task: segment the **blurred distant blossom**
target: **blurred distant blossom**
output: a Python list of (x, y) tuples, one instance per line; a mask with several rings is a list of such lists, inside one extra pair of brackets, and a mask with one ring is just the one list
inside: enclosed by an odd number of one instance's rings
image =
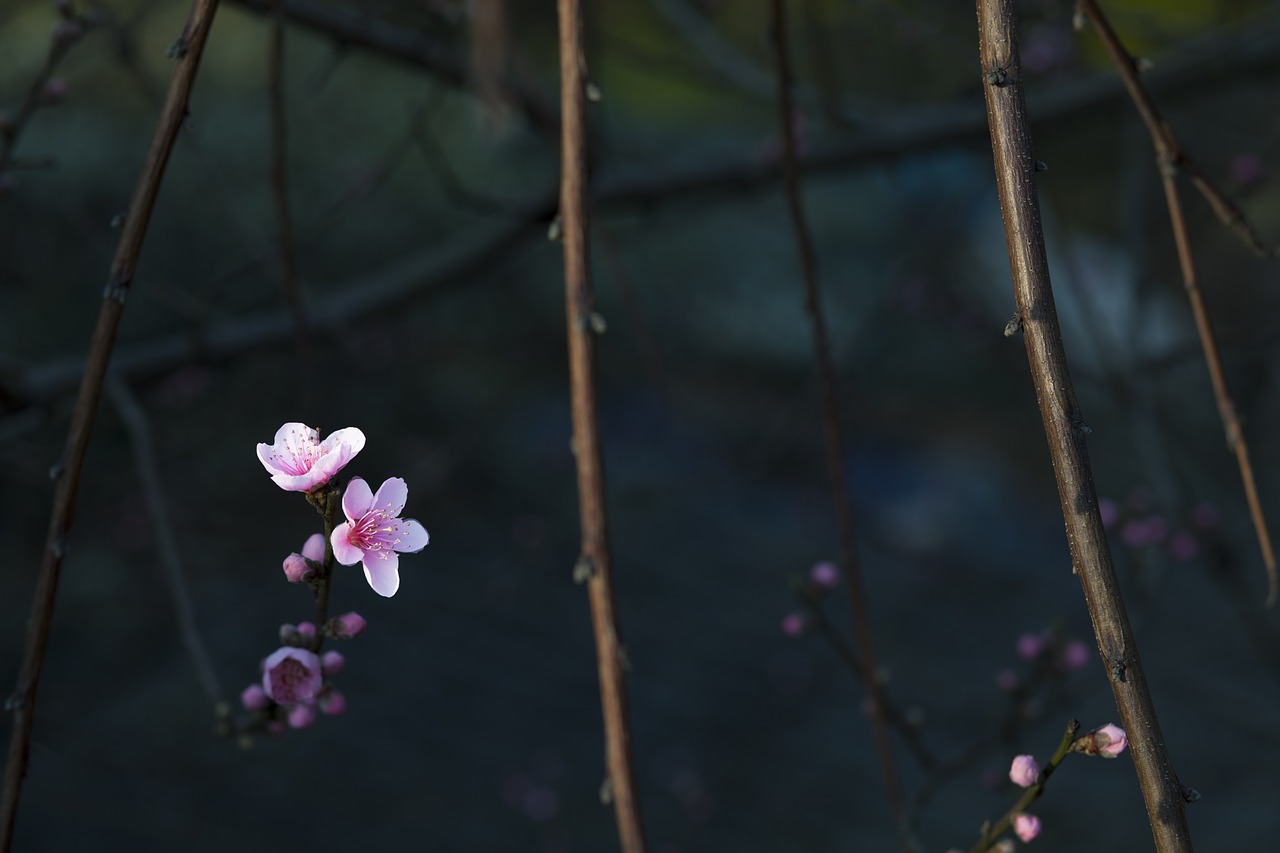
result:
[(1030, 814), (1022, 813), (1015, 816), (1013, 823), (1014, 833), (1025, 843), (1033, 840), (1041, 833), (1041, 822), (1039, 818)]
[(1188, 531), (1180, 531), (1170, 538), (1167, 548), (1171, 557), (1180, 562), (1188, 562), (1195, 559), (1199, 553), (1199, 547), (1195, 535)]
[(322, 684), (321, 664), (317, 655), (309, 650), (287, 646), (279, 649), (266, 658), (264, 663), (263, 686), (265, 694), (277, 703), (286, 705), (308, 703), (314, 699)]
[(270, 700), (262, 686), (259, 684), (251, 684), (242, 691), (241, 696), (241, 700), (243, 707), (247, 710), (260, 710), (265, 708), (270, 704)]
[(285, 424), (277, 431), (274, 444), (258, 443), (257, 455), (278, 486), (284, 490), (309, 492), (325, 484), (334, 476), (364, 447), (365, 437), (362, 431), (353, 427), (337, 430), (321, 442), (318, 431), (301, 423), (292, 422)]
[(299, 704), (290, 708), (287, 716), (288, 724), (291, 728), (298, 729), (304, 729), (309, 727), (314, 723), (317, 718), (317, 714), (314, 708), (309, 705), (303, 704)]
[(831, 589), (837, 586), (839, 582), (839, 568), (833, 563), (824, 561), (814, 565), (810, 572), (810, 578), (814, 584), (823, 589)]
[(1061, 659), (1062, 668), (1069, 672), (1080, 669), (1087, 665), (1091, 657), (1090, 649), (1086, 644), (1078, 640), (1072, 640), (1067, 643), (1062, 652)]
[(785, 635), (792, 637), (797, 637), (803, 634), (806, 627), (806, 623), (804, 617), (798, 613), (790, 613), (783, 618), (781, 625), (782, 630)]
[(352, 639), (363, 633), (367, 625), (367, 621), (359, 614), (353, 611), (338, 616), (332, 622), (333, 634), (340, 639)]
[(1133, 519), (1125, 523), (1121, 528), (1120, 536), (1124, 544), (1132, 548), (1139, 548), (1160, 543), (1165, 540), (1169, 532), (1169, 524), (1163, 517), (1155, 515)]
[(1027, 632), (1019, 636), (1016, 642), (1017, 655), (1024, 660), (1034, 660), (1040, 656), (1046, 645), (1046, 639), (1041, 635)]
[(367, 581), (375, 592), (385, 597), (393, 596), (399, 587), (398, 552), (418, 552), (429, 543), (428, 533), (418, 521), (399, 517), (407, 500), (407, 486), (402, 478), (390, 478), (383, 482), (375, 495), (364, 480), (358, 477), (350, 480), (342, 499), (342, 505), (347, 521), (334, 529), (331, 539), (335, 559), (344, 566), (362, 562)]

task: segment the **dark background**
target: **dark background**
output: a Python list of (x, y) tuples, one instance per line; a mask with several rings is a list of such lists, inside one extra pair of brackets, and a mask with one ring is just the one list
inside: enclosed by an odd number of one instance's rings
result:
[[(369, 443), (344, 474), (408, 480), (408, 509), (433, 535), (426, 551), (403, 558), (400, 594), (381, 600), (352, 567), (338, 572), (333, 609), (366, 615), (368, 633), (345, 645), (348, 714), (242, 749), (212, 734), (213, 712), (183, 648), (129, 434), (115, 405), (105, 400), (90, 449), (41, 688), (16, 850), (615, 850), (612, 811), (600, 805), (602, 730), (586, 592), (571, 581), (578, 531), (568, 407), (560, 246), (546, 239), (558, 176), (553, 3), (505, 3), (506, 45), (481, 34), (461, 2), (287, 2), (288, 7), (387, 35), (382, 50), (338, 45), (330, 33), (291, 25), (285, 61), (289, 166), (300, 275), (317, 328), (300, 346), (283, 311), (271, 192), (266, 19), (234, 1), (220, 10), (145, 246), (114, 360), (145, 412), (199, 628), (229, 699), (253, 679), (281, 624), (311, 617), (307, 590), (284, 583), (279, 561), (318, 527), (303, 499), (274, 487), (253, 453), (284, 421), (364, 429)], [(860, 688), (819, 637), (786, 638), (779, 621), (798, 607), (788, 582), (837, 552), (797, 256), (777, 174), (778, 134), (765, 2), (624, 1), (587, 3), (590, 71), (605, 97), (591, 108), (596, 199), (592, 250), (601, 315), (600, 396), (619, 615), (632, 666), (629, 683), (636, 771), (652, 850), (834, 851), (895, 849)], [(943, 757), (998, 734), (1011, 702), (995, 683), (1022, 633), (1051, 627), (1089, 641), (1021, 342), (1001, 335), (1013, 303), (984, 124), (973, 7), (963, 3), (791, 3), (810, 214), (835, 347), (864, 569), (890, 695), (923, 718), (922, 738)], [(1024, 2), (1022, 33), (1051, 264), (1100, 491), (1140, 522), (1156, 515), (1195, 537), (1197, 555), (1175, 560), (1167, 543), (1113, 546), (1168, 745), (1181, 779), (1204, 795), (1189, 814), (1201, 850), (1269, 849), (1276, 833), (1280, 652), (1260, 561), (1186, 305), (1149, 141), (1089, 31), (1073, 34), (1069, 2)], [(79, 9), (102, 18), (56, 69), (68, 93), (25, 126), (0, 198), (0, 518), (0, 677), (14, 679), (74, 384), (129, 196), (158, 111), (184, 4), (114, 0)], [(1275, 165), (1280, 139), (1280, 21), (1274, 3), (1184, 1), (1107, 3), (1122, 37), (1156, 64), (1147, 79), (1187, 147), (1269, 237), (1280, 231)], [(1197, 257), (1266, 507), (1279, 514), (1276, 266), (1255, 259), (1188, 194)], [(1017, 795), (1003, 778), (1016, 751), (1047, 758), (1069, 716), (1093, 727), (1116, 718), (1097, 660), (1019, 706), (1031, 718), (945, 780), (930, 780), (898, 743), (907, 790), (943, 781), (920, 811), (917, 834), (931, 852), (969, 844)], [(1046, 825), (1037, 850), (1133, 851), (1152, 843), (1128, 756), (1112, 762), (1071, 758), (1034, 809)], [(0, 108), (14, 112), (41, 66), (57, 16), (50, 3), (17, 1), (0, 7)], [(496, 56), (513, 84), (489, 95), (481, 57)], [(1205, 501), (1218, 508), (1219, 526), (1192, 529), (1187, 514)], [(826, 611), (851, 634), (841, 589)]]

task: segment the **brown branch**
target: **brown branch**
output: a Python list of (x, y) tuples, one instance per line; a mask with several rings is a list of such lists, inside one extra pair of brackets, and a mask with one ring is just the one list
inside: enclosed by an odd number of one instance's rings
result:
[(603, 715), (608, 776), (602, 794), (611, 798), (623, 853), (642, 853), (646, 847), (631, 762), (624, 673), (624, 649), (619, 638), (612, 585), (605, 507), (605, 483), (595, 395), (595, 311), (588, 259), (585, 63), (580, 0), (557, 0), (562, 117), (560, 210), (565, 263), (566, 309), (574, 448), (580, 506), (581, 552), (575, 578), (586, 578), (595, 638)]
[(1178, 142), (1171, 129), (1161, 116), (1139, 79), (1136, 63), (1120, 41), (1110, 23), (1094, 0), (1079, 0), (1079, 8), (1095, 27), (1152, 137), (1186, 292), (1195, 321), (1216, 402), (1226, 435), (1228, 450), (1235, 455), (1255, 531), (1268, 576), (1267, 607), (1274, 606), (1279, 590), (1275, 556), (1257, 489), (1247, 444), (1222, 365), (1219, 349), (1202, 293), (1175, 173), (1180, 169), (1187, 172), (1193, 184), (1204, 195), (1223, 222), (1261, 256), (1273, 256), (1274, 250), (1264, 248), (1240, 211), (1204, 178)]
[(306, 353), (307, 321), (298, 276), (288, 184), (287, 136), (284, 71), (285, 47), (284, 0), (275, 0), (268, 59), (268, 84), (271, 119), (271, 179), (278, 232), (278, 256), (282, 291), (293, 320), (300, 351)]
[(56, 486), (48, 534), (34, 594), (22, 666), (17, 685), (5, 708), (15, 711), (0, 806), (0, 849), (10, 851), (20, 792), (27, 767), (38, 682), (46, 650), (62, 561), (71, 527), (80, 476), (104, 382), (104, 376), (155, 201), (170, 154), (188, 111), (188, 102), (201, 55), (217, 8), (217, 0), (195, 0), (182, 35), (170, 50), (177, 61), (170, 86), (128, 210), (94, 330), (84, 376), (72, 414), (66, 447), (56, 473)]
[(870, 698), (873, 731), (884, 785), (897, 832), (908, 849), (902, 790), (894, 757), (888, 722), (887, 702), (879, 676), (868, 603), (857, 550), (852, 503), (846, 478), (846, 457), (842, 436), (837, 380), (831, 355), (817, 271), (816, 255), (804, 212), (792, 96), (792, 74), (784, 0), (772, 0), (771, 30), (778, 63), (779, 116), (786, 194), (799, 252), (806, 309), (811, 322), (814, 356), (823, 399), (823, 423), (829, 479), (856, 636), (857, 659), (862, 669), (862, 680)]
[(1131, 751), (1158, 853), (1184, 853), (1193, 849), (1185, 817), (1185, 796), (1167, 753), (1135, 640), (1123, 602), (1099, 512), (1085, 436), (1087, 430), (1074, 395), (1050, 281), (1035, 181), (1035, 163), (1027, 122), (1012, 0), (977, 0), (981, 62), (998, 189), (1018, 311), (1061, 504), (1074, 569), (1079, 577), (1099, 648), (1123, 725), (1134, 747)]
[(112, 372), (107, 381), (107, 391), (117, 412), (129, 435), (146, 503), (151, 529), (156, 539), (159, 560), (172, 598), (180, 636), (200, 682), (211, 702), (216, 705), (224, 701), (223, 691), (196, 623), (194, 609), (173, 527), (168, 512), (168, 502), (163, 485), (149, 423), (145, 412), (127, 384)]

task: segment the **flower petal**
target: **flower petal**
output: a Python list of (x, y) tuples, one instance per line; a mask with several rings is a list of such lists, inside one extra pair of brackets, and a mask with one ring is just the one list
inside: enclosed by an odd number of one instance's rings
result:
[(348, 461), (356, 455), (364, 448), (366, 437), (359, 428), (349, 427), (332, 432), (321, 444), (321, 452), (328, 453), (340, 446), (344, 449)]
[(373, 500), (372, 507), (384, 511), (388, 517), (394, 518), (399, 516), (407, 500), (407, 486), (403, 478), (389, 478), (383, 482)]
[(384, 597), (392, 597), (399, 588), (398, 559), (393, 550), (367, 554), (363, 563), (365, 577), (373, 590)]
[(416, 552), (422, 550), (429, 542), (429, 534), (420, 523), (412, 519), (403, 519), (398, 522), (396, 533), (398, 541), (393, 547), (396, 552)]
[(373, 505), (373, 495), (367, 483), (362, 478), (356, 477), (349, 482), (343, 496), (343, 509), (348, 521), (355, 522), (362, 518), (370, 509)]
[(351, 523), (342, 523), (334, 529), (331, 539), (335, 560), (342, 565), (352, 565), (360, 561), (365, 554), (361, 549), (350, 543), (349, 538), (352, 527)]

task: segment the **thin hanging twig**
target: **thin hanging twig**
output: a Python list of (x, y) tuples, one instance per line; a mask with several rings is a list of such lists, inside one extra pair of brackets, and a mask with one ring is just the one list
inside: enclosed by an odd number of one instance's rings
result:
[(172, 80), (124, 222), (91, 342), (85, 372), (73, 411), (65, 451), (53, 472), (57, 483), (44, 553), (36, 584), (21, 671), (14, 693), (7, 699), (6, 708), (15, 712), (0, 804), (0, 848), (6, 853), (10, 850), (20, 793), (28, 762), (36, 695), (55, 605), (59, 576), (73, 517), (80, 476), (104, 382), (105, 373), (160, 184), (177, 135), (187, 115), (189, 96), (219, 0), (195, 0), (183, 33), (169, 50), (176, 62)]
[(623, 853), (643, 853), (645, 844), (631, 761), (625, 690), (625, 650), (619, 638), (612, 586), (605, 507), (605, 486), (595, 393), (595, 337), (599, 324), (589, 272), (587, 241), (587, 156), (585, 118), (586, 84), (580, 0), (557, 0), (562, 115), (560, 216), (565, 263), (566, 307), (574, 450), (580, 506), (581, 552), (574, 578), (587, 582), (600, 680), (608, 776), (600, 794), (612, 802)]
[(771, 27), (778, 63), (779, 117), (783, 148), (784, 182), (801, 263), (806, 309), (811, 322), (814, 356), (823, 398), (823, 422), (829, 477), (856, 636), (856, 659), (862, 668), (862, 680), (870, 699), (874, 737), (884, 783), (896, 831), (907, 841), (904, 801), (893, 752), (888, 720), (888, 707), (875, 654), (869, 607), (857, 551), (852, 502), (845, 474), (846, 458), (842, 439), (836, 375), (831, 355), (812, 239), (806, 221), (801, 192), (792, 91), (792, 74), (783, 0), (772, 0)]
[(1050, 281), (1036, 186), (1036, 166), (1026, 117), (1013, 0), (978, 0), (980, 53), (995, 168), (1018, 313), (1058, 489), (1073, 565), (1081, 583), (1098, 646), (1129, 743), (1158, 853), (1188, 853), (1193, 849), (1185, 817), (1185, 803), (1195, 798), (1194, 792), (1181, 785), (1170, 761), (1116, 577), (1100, 515), (1086, 442), (1087, 428), (1074, 395)]
[(1172, 130), (1161, 116), (1140, 80), (1136, 63), (1120, 41), (1109, 21), (1094, 0), (1079, 0), (1078, 8), (1091, 22), (1101, 38), (1152, 138), (1162, 182), (1186, 293), (1191, 306), (1215, 398), (1226, 436), (1228, 449), (1236, 458), (1251, 517), (1268, 576), (1267, 608), (1273, 606), (1280, 591), (1275, 556), (1257, 489), (1246, 440), (1226, 379), (1217, 343), (1199, 281), (1176, 178), (1178, 170), (1184, 172), (1209, 203), (1218, 217), (1260, 257), (1273, 257), (1276, 250), (1264, 246), (1240, 210), (1207, 180), (1180, 145)]
[(297, 261), (289, 193), (285, 88), (285, 23), (284, 0), (275, 0), (268, 60), (268, 84), (271, 119), (271, 183), (278, 230), (278, 258), (282, 293), (291, 315), (300, 352), (307, 354), (307, 321), (297, 271)]

